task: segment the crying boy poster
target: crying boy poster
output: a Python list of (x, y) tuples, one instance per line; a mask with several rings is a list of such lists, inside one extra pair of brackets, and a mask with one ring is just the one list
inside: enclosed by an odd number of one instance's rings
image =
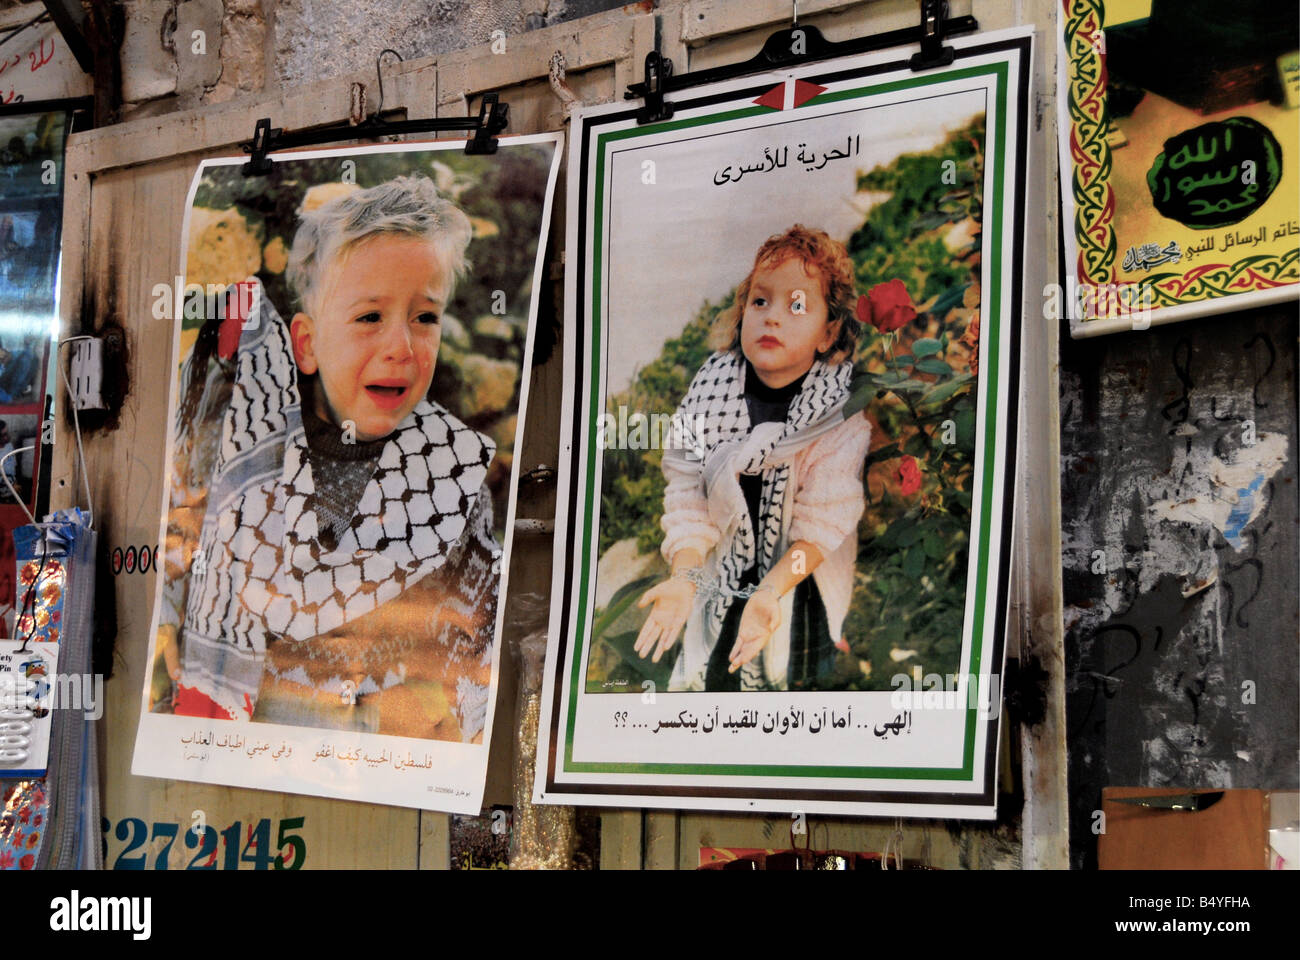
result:
[(161, 308), (174, 296), (178, 369), (169, 424), (169, 482), (162, 514), (162, 558), (154, 616), (152, 670), (146, 679), (133, 773), (463, 812), (478, 811), (492, 725), (516, 481), (513, 454), (526, 401), (537, 286), (558, 159), (557, 135), (505, 139), (493, 155), (466, 155), (461, 144), (413, 144), (279, 155), (266, 176), (245, 176), (238, 159), (203, 163), (191, 187), (184, 241), (184, 277), (157, 289)]

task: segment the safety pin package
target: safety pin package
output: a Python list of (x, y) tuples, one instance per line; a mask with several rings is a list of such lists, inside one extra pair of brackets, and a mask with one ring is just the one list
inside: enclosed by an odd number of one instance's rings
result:
[(58, 643), (0, 639), (0, 778), (43, 777), (47, 771), (53, 707), (53, 679), (57, 674)]

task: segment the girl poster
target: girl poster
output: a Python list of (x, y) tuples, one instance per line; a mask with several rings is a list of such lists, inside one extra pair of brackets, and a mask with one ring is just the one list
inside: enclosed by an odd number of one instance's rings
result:
[(1009, 32), (959, 45), (953, 66), (916, 74), (899, 50), (682, 91), (670, 120), (637, 126), (634, 106), (593, 107), (575, 116), (570, 160), (567, 358), (573, 401), (565, 411), (552, 624), (535, 796), (541, 802), (728, 809), (991, 817), (1014, 446), (1024, 135), (1030, 44), (1025, 32)]
[(538, 286), (558, 160), (558, 134), (504, 139), (494, 155), (469, 156), (454, 142), (281, 154), (267, 176), (245, 176), (238, 159), (205, 161), (191, 186), (183, 250), (184, 276), (155, 288), (157, 314), (177, 316), (178, 377), (171, 413), (167, 499), (162, 511), (163, 554), (153, 631), (153, 671), (146, 679), (132, 773), (465, 813), (480, 809), (495, 698), (516, 483), (512, 454), (525, 407)]

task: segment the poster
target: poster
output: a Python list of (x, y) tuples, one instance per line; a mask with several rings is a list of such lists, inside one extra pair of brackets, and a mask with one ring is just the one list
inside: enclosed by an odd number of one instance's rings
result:
[(55, 281), (58, 269), (63, 199), (63, 155), (68, 123), (66, 110), (0, 116), (0, 459), (11, 453), (0, 468), (9, 484), (0, 482), (0, 617), (12, 626), (16, 568), (12, 537), (13, 530), (30, 522), (27, 510), (39, 516), (43, 512), (41, 503), (44, 444), (53, 441), (53, 432), (43, 429), (52, 404), (46, 376), (57, 319), (55, 309)]
[(638, 127), (632, 105), (592, 107), (573, 117), (569, 174), (567, 397), (561, 444), (556, 569), (535, 798), (539, 803), (992, 818), (1014, 465), (1030, 36), (1012, 30), (960, 42), (951, 67), (916, 73), (902, 49), (683, 91), (671, 120)]
[(1300, 26), (1290, 5), (1254, 0), (1228, 5), (1201, 0), (1064, 0), (1060, 85), (1060, 135), (1067, 297), (1074, 336), (1127, 329), (1295, 298), (1300, 289), (1300, 179), (1296, 167), (1300, 149)]
[(203, 162), (187, 200), (183, 253), (185, 276), (155, 286), (155, 316), (176, 320), (176, 378), (169, 421), (168, 485), (161, 508), (161, 568), (132, 773), (473, 814), (480, 810), (495, 699), (517, 479), (513, 455), (528, 395), (529, 357), (560, 144), (558, 134), (502, 139), (495, 155), (466, 156), (461, 142), (406, 144), (282, 154), (265, 177), (244, 177), (241, 157)]

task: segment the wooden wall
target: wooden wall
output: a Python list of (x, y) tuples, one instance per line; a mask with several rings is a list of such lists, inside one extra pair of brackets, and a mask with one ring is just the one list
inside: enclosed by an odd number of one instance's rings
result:
[[(110, 548), (157, 541), (173, 325), (151, 317), (152, 286), (178, 274), (184, 195), (200, 158), (233, 154), (261, 115), (290, 130), (346, 118), (352, 81), (374, 86), (374, 74), (342, 78), (296, 95), (133, 121), (71, 137), (68, 154), (62, 299), (63, 336), (122, 326), (128, 347), (130, 387), (120, 421), (87, 437), (86, 452), (101, 537)], [(1055, 326), (1039, 323), (1039, 289), (1057, 258), (1054, 106), (1055, 4), (1048, 0), (955, 0), (952, 14), (975, 13), (984, 29), (1036, 23), (1036, 127), (1032, 133), (1030, 198), (1031, 220), (1027, 249), (1045, 252), (1026, 272), (1021, 457), (1009, 655), (1041, 666), (1048, 715), (1032, 727), (1004, 724), (1002, 820), (988, 826), (913, 820), (903, 825), (903, 855), (942, 867), (1063, 866), (1066, 858), (1065, 771), (1059, 569), (1040, 558), (1059, 555)], [(507, 56), (494, 56), (484, 47), (402, 64), (386, 75), (386, 99), (414, 117), (475, 111), (480, 93), (496, 89), (510, 105), (513, 134), (565, 128), (565, 108), (546, 79), (551, 55), (563, 52), (569, 86), (587, 103), (619, 99), (657, 40), (679, 72), (750, 57), (768, 33), (788, 23), (790, 3), (767, 0), (739, 4), (708, 0), (666, 0), (653, 9), (643, 3), (509, 39)], [(132, 777), (129, 768), (145, 665), (154, 575), (117, 578), (117, 656), (102, 735), (105, 816), (110, 819), (109, 867), (140, 828), (128, 820), (189, 826), (198, 809), (219, 830), (238, 820), (244, 823), (302, 817), (309, 867), (448, 866), (448, 817), (396, 808)], [(700, 846), (786, 846), (789, 818), (630, 810), (602, 812), (602, 868), (693, 868)], [(833, 40), (916, 24), (913, 0), (811, 0), (800, 5), (800, 21), (816, 24)], [(520, 469), (555, 464), (563, 386), (558, 350), (535, 369)], [(515, 682), (513, 664), (505, 651), (485, 804), (511, 802)], [(516, 536), (508, 610), (522, 593), (544, 594), (549, 590), (552, 546), (548, 536)], [(817, 844), (878, 852), (895, 828), (893, 821), (816, 817), (812, 832)], [(561, 313), (563, 169), (549, 256), (553, 288), (543, 298), (539, 326), (555, 326)], [(75, 447), (66, 442), (56, 451), (52, 506), (73, 503)], [(553, 487), (521, 484), (518, 516), (548, 519), (554, 510)], [(176, 844), (169, 865), (182, 868), (194, 854)], [(507, 642), (521, 628), (517, 617), (507, 621)], [(163, 841), (149, 840), (150, 868)]]

